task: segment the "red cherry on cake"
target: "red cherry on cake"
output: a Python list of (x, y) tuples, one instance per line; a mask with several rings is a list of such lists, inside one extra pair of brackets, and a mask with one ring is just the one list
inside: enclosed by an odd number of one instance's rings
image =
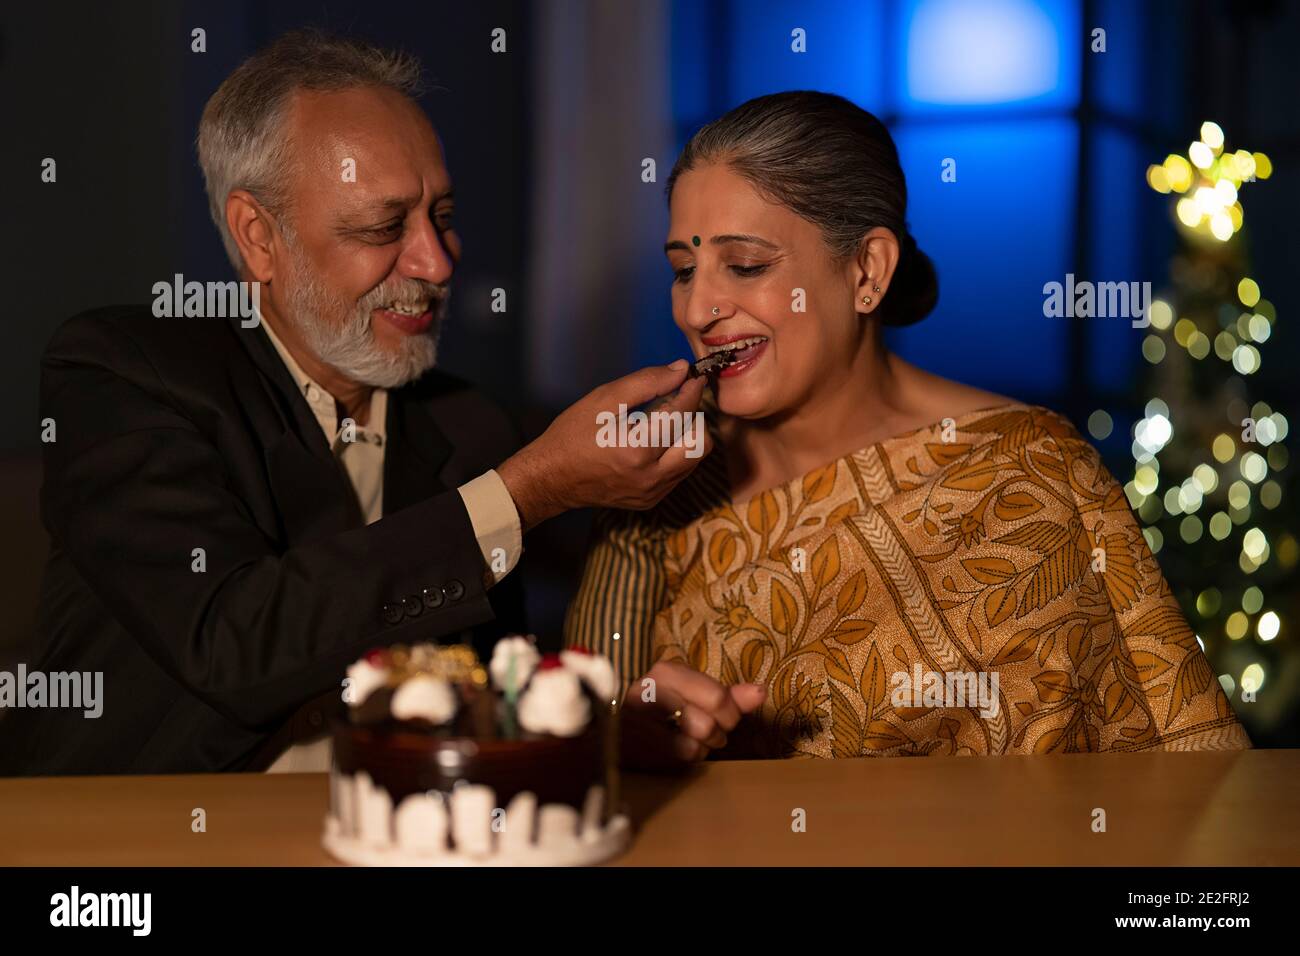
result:
[(561, 668), (563, 665), (559, 654), (553, 653), (544, 654), (538, 666), (539, 671)]
[(572, 646), (574, 647), (567, 647), (563, 650), (568, 653), (574, 653), (589, 656), (594, 656), (593, 651), (584, 647)]
[(380, 668), (387, 666), (387, 653), (384, 649), (376, 648), (367, 652), (364, 656), (364, 660), (373, 667)]

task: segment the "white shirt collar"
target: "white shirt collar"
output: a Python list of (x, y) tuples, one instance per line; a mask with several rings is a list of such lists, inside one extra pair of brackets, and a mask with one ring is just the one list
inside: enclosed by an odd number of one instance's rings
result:
[[(273, 344), (302, 395), (306, 399), (332, 448), (338, 444), (342, 431), (337, 418), (337, 407), (335, 397), (316, 382), (301, 368), (287, 348), (275, 333), (269, 323), (264, 320), (261, 324)], [(358, 440), (371, 442), (382, 447), (386, 437), (387, 390), (377, 387), (372, 391), (367, 426), (356, 425), (356, 435)]]

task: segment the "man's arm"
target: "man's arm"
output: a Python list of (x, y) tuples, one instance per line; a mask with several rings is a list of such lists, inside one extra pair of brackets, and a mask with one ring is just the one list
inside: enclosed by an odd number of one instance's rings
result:
[[(57, 441), (46, 445), (42, 511), (48, 530), (107, 608), (166, 672), (232, 721), (252, 729), (272, 727), (289, 716), (301, 701), (327, 690), (358, 655), (374, 645), (434, 639), (492, 619), (493, 614), (484, 589), (483, 558), (461, 495), (453, 489), (364, 527), (282, 552), (253, 521), (245, 503), (233, 490), (221, 452), (178, 410), (139, 347), (115, 328), (91, 321), (65, 325), (47, 351), (42, 375), (42, 414), (57, 421)], [(196, 548), (203, 548), (205, 570), (194, 570)]]

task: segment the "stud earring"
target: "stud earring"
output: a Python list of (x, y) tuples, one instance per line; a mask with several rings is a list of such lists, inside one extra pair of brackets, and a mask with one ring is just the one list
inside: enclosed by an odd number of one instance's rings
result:
[(720, 308), (718, 307), (713, 307), (712, 312), (713, 316), (718, 316), (720, 313)]
[(872, 301), (871, 297), (867, 296), (862, 296), (862, 302), (866, 305), (870, 305)]
[(879, 293), (881, 290), (879, 286), (874, 284), (873, 285), (873, 292)]

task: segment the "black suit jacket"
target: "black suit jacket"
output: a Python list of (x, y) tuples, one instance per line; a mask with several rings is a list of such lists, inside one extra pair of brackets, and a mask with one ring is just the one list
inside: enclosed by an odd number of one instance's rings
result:
[[(285, 745), (319, 732), (341, 708), (341, 683), (346, 667), (371, 647), (420, 641), (470, 639), (483, 656), (500, 633), (524, 628), (519, 568), (488, 591), (484, 561), (457, 486), (494, 467), (517, 448), (517, 433), (504, 415), (466, 383), (436, 370), (389, 394), (384, 480), (384, 518), (366, 527), (341, 466), (265, 332), (228, 319), (155, 319), (145, 307), (114, 307), (83, 314), (62, 325), (45, 352), (41, 381), (42, 418), (54, 419), (56, 441), (46, 444), (41, 511), (53, 545), (42, 585), (36, 647), (27, 670), (103, 672), (103, 711), (96, 720), (73, 708), (0, 711), (0, 773), (149, 773), (263, 769)], [(201, 547), (207, 570), (193, 570)]]

